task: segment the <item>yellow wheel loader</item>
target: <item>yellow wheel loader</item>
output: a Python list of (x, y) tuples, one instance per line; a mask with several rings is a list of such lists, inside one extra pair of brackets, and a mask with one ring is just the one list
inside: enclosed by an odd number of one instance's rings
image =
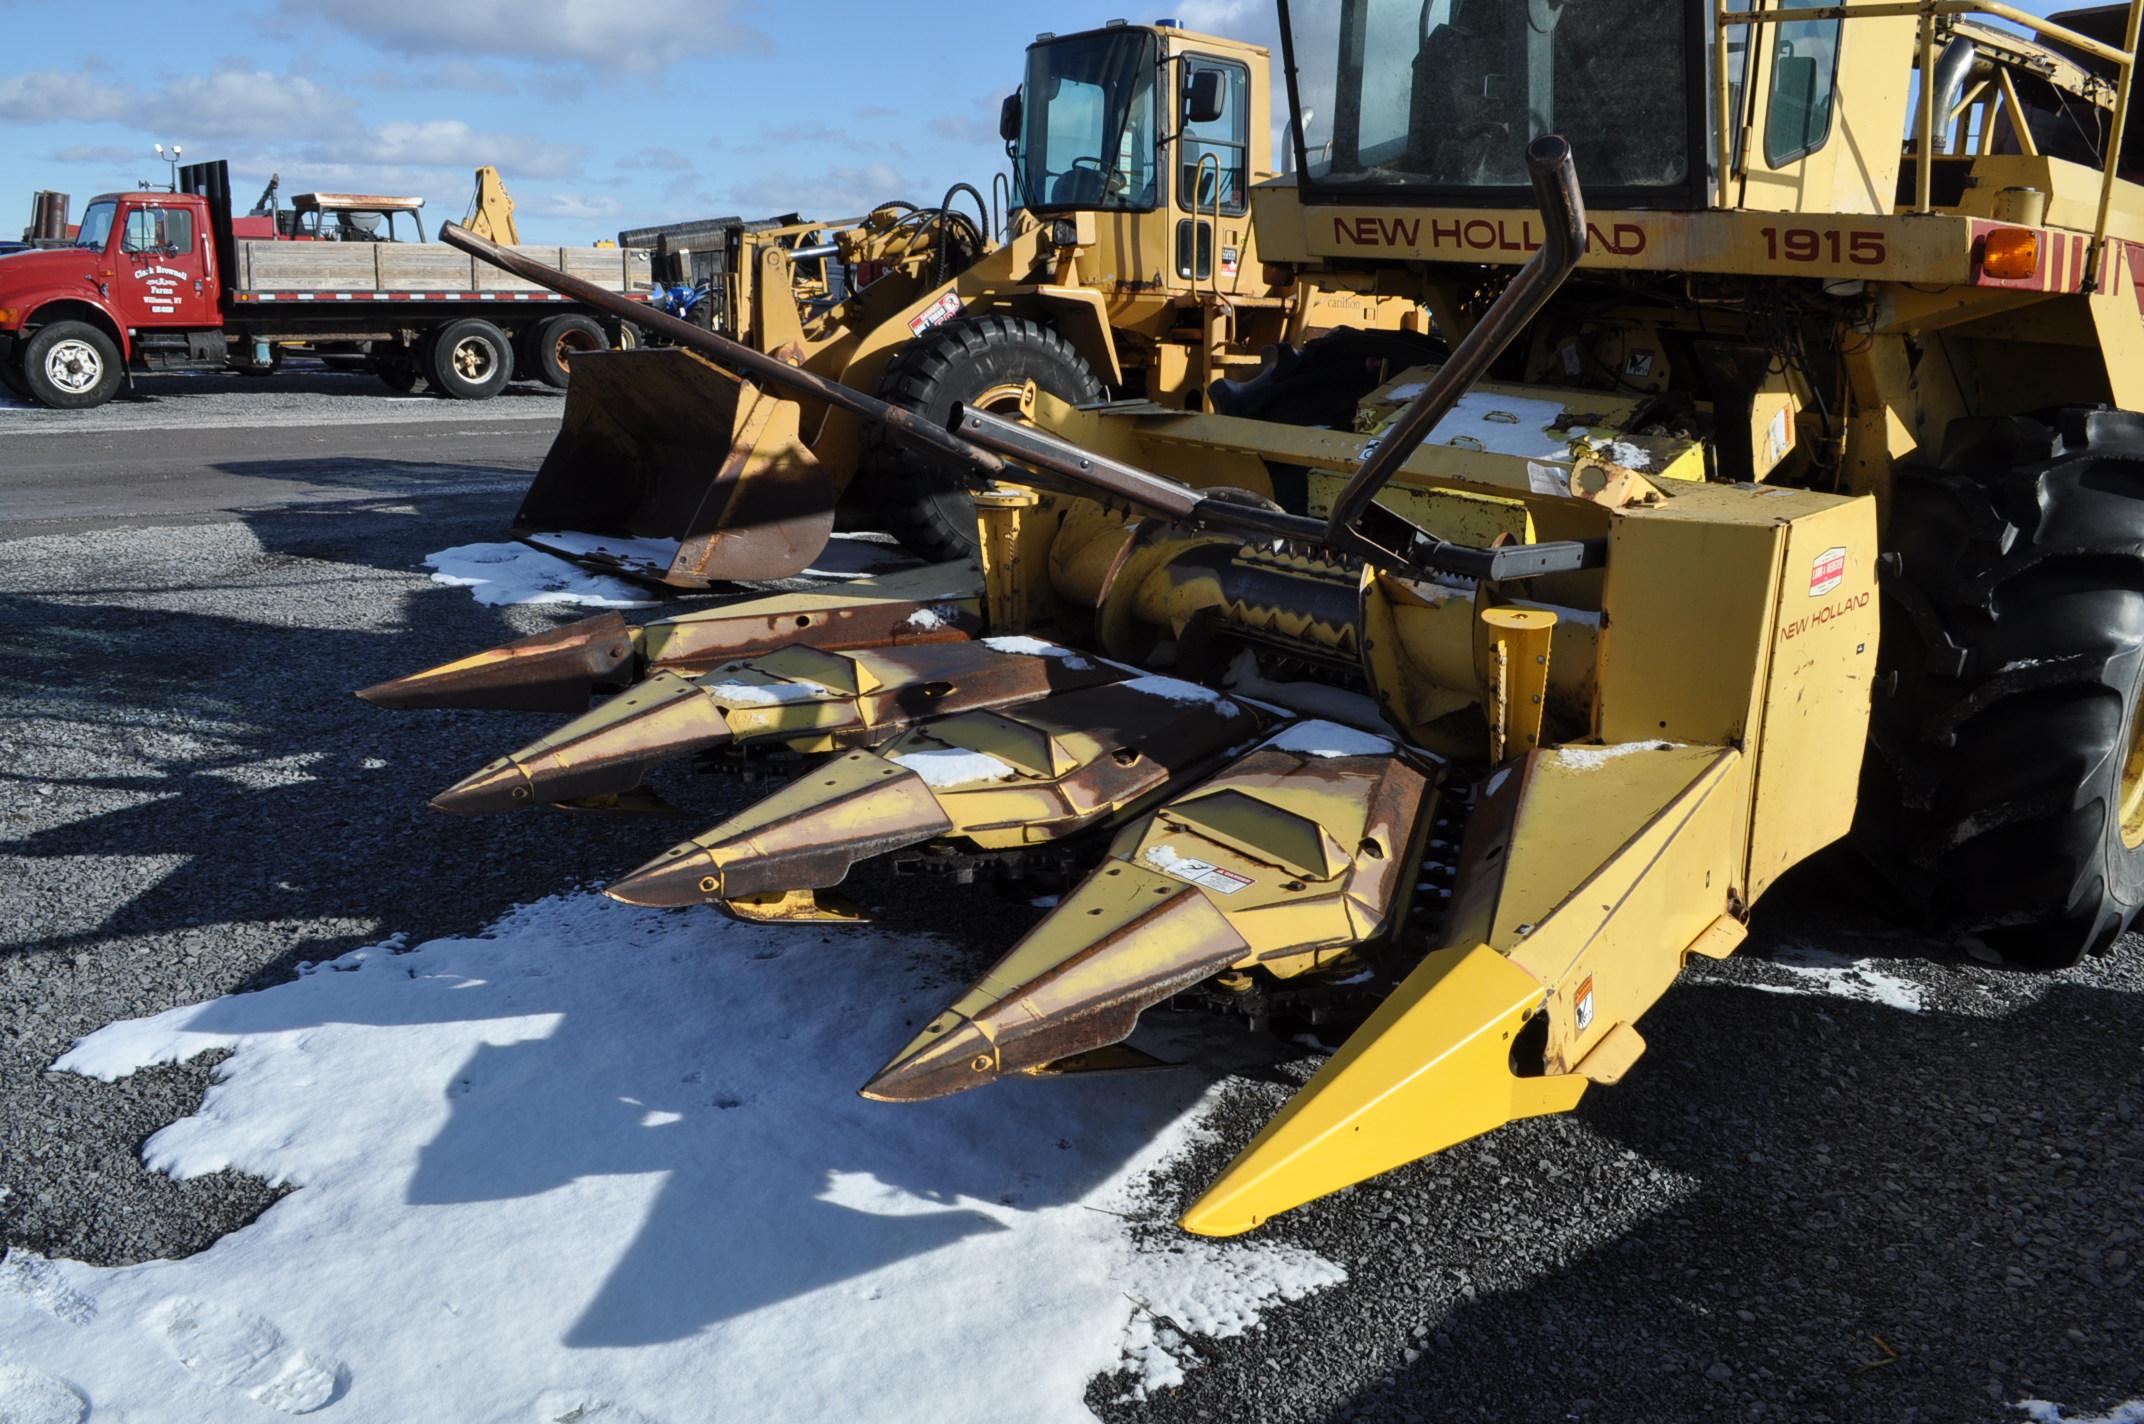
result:
[[(1146, 1009), (1200, 1007), (1346, 1040), (1181, 1218), (1187, 1230), (1223, 1235), (1643, 1070), (1640, 1018), (1692, 958), (1731, 954), (1762, 895), (1799, 862), (1852, 834), (1928, 917), (2027, 967), (2107, 949), (2144, 903), (2144, 197), (2127, 124), (2140, 6), (2039, 19), (1998, 4), (1896, 0), (1828, 6), (1348, 0), (1300, 20), (1283, 4), (1299, 170), (1254, 205), (1266, 259), (1408, 278), (1457, 342), (1439, 365), (1375, 373), (1349, 431), (1124, 404), (1084, 411), (1024, 388), (1016, 418), (963, 405), (939, 426), (703, 332), (692, 349), (774, 388), (841, 405), (976, 483), (981, 577), (950, 563), (829, 592), (765, 597), (631, 627), (609, 614), (364, 690), (383, 706), (557, 708), (574, 718), (441, 792), (443, 811), (657, 804), (642, 775), (663, 761), (781, 749), (824, 757), (807, 775), (624, 875), (618, 899), (818, 926), (855, 918), (838, 887), (870, 857), (1005, 869), (1059, 857), (1085, 877), (861, 1088), (891, 1103), (934, 1098), (1018, 1075), (1151, 1065), (1135, 1033)], [(449, 239), (577, 297), (583, 284), (452, 233)], [(1260, 496), (1280, 466), (1300, 471), (1313, 515)]]
[[(1027, 382), (1076, 405), (1124, 394), (1197, 409), (1216, 380), (1257, 370), (1262, 349), (1331, 327), (1397, 329), (1423, 321), (1415, 303), (1377, 295), (1375, 276), (1275, 281), (1261, 260), (1249, 215), (1250, 183), (1273, 172), (1267, 52), (1261, 47), (1175, 27), (1114, 24), (1095, 31), (1039, 38), (1028, 50), (1025, 81), (1001, 114), (1013, 171), (1006, 238), (993, 242), (991, 215), (977, 190), (959, 184), (936, 209), (889, 203), (854, 224), (803, 224), (737, 233), (713, 326), (741, 342), (935, 420), (957, 402), (1009, 409)], [(975, 518), (967, 495), (943, 464), (906, 448), (845, 411), (807, 401), (793, 430), (753, 422), (759, 399), (690, 356), (667, 350), (576, 361), (563, 428), (513, 522), (515, 536), (575, 559), (680, 587), (784, 577), (806, 568), (832, 529), (833, 501), (852, 495), (861, 521), (889, 531), (927, 559), (972, 555)], [(1425, 332), (1388, 338), (1374, 353), (1436, 354)]]

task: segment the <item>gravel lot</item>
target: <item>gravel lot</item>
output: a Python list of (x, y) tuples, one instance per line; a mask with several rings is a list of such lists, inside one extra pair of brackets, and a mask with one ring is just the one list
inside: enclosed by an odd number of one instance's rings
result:
[[(1995, 971), (1903, 933), (1862, 896), (1851, 861), (1827, 856), (1766, 897), (1742, 955), (1698, 970), (1645, 1021), (1650, 1052), (1623, 1086), (1593, 1092), (1574, 1115), (1519, 1125), (1286, 1217), (1267, 1229), (1344, 1265), (1350, 1283), (1272, 1311), (1261, 1329), (1211, 1345), (1183, 1388), (1143, 1403), (1118, 1402), (1122, 1381), (1097, 1379), (1089, 1401), (1108, 1420), (2007, 1420), (2031, 1397), (2083, 1414), (2143, 1395), (2144, 952), (2134, 940), (2078, 971), (2041, 979)], [(357, 703), (349, 689), (549, 625), (570, 613), (484, 608), (420, 572), (427, 552), (497, 536), (550, 437), (557, 397), (515, 397), (480, 409), (378, 396), (364, 378), (292, 374), (269, 381), (143, 381), (144, 397), (75, 417), (0, 408), (0, 637), (19, 674), (0, 690), (0, 1218), (7, 1243), (106, 1264), (191, 1252), (253, 1218), (277, 1191), (236, 1173), (178, 1184), (138, 1165), (141, 1139), (196, 1106), (213, 1070), (203, 1061), (106, 1085), (43, 1071), (74, 1039), (104, 1023), (262, 984), (395, 931), (415, 940), (478, 929), (514, 903), (601, 878), (638, 861), (662, 835), (559, 814), (457, 821), (426, 810), (427, 795), (555, 719), (479, 713), (389, 714)], [(1160, 1208), (1189, 1198), (1280, 1102), (1288, 1082), (1234, 1084), (1215, 1140), (1156, 1186)], [(107, 473), (118, 521), (72, 518), (55, 434), (112, 436), (84, 456)], [(1037, 912), (978, 894), (962, 917), (981, 962)], [(946, 927), (908, 882), (874, 876), (857, 886), (893, 926)], [(216, 482), (277, 450), (322, 452), (283, 489)], [(669, 788), (708, 812), (762, 790), (706, 779)], [(393, 459), (350, 455), (351, 442), (376, 437)], [(1826, 953), (1877, 961), (1849, 978)]]

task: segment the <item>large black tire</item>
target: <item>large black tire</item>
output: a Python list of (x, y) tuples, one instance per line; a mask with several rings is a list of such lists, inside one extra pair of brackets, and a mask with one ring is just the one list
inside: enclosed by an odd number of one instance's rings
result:
[(602, 327), (589, 317), (576, 313), (564, 313), (547, 318), (526, 331), (517, 354), (520, 358), (517, 373), (522, 379), (536, 379), (555, 389), (565, 389), (569, 381), (570, 364), (576, 354), (606, 351), (610, 344)]
[[(1016, 406), (1021, 388), (1032, 379), (1042, 391), (1075, 405), (1101, 401), (1104, 388), (1084, 360), (1061, 334), (1037, 322), (1020, 317), (986, 316), (947, 322), (902, 348), (889, 364), (880, 382), (879, 397), (942, 426), (956, 402), (999, 411)], [(940, 561), (970, 556), (980, 543), (970, 494), (950, 469), (888, 439), (880, 429), (868, 433), (861, 468), (884, 528), (920, 557)]]
[(103, 405), (116, 393), (124, 376), (117, 344), (102, 330), (82, 321), (57, 321), (40, 328), (24, 346), (22, 376), (32, 399), (56, 409), (85, 409)]
[(449, 323), (428, 343), (425, 373), (435, 388), (453, 399), (482, 400), (493, 398), (505, 388), (513, 373), (512, 347), (504, 332), (490, 321), (469, 317)]
[(0, 356), (0, 386), (22, 401), (35, 401), (34, 396), (26, 380), (17, 356)]
[(2037, 419), (1988, 417), (1954, 424), (1937, 466), (1899, 470), (1887, 527), (1880, 670), (1856, 838), (1866, 854), (1894, 877), (1914, 906), (1945, 928), (1974, 935), (2009, 962), (2031, 968), (2059, 968), (2110, 945), (2144, 905), (2144, 751), (2138, 707), (2144, 692), (2144, 414), (2071, 408)]

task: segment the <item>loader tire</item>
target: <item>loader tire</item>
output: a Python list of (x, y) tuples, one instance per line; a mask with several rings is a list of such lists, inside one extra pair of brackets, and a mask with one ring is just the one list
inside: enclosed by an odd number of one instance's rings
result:
[(98, 328), (84, 322), (58, 321), (42, 327), (24, 344), (23, 375), (33, 400), (55, 409), (84, 409), (104, 405), (117, 391), (124, 375), (119, 350), (111, 338)]
[(570, 378), (570, 364), (577, 354), (606, 351), (610, 344), (601, 326), (589, 317), (569, 312), (546, 319), (529, 332), (525, 342), (526, 352), (517, 374), (524, 379), (536, 379), (555, 389), (566, 389)]
[(2144, 414), (2077, 407), (2038, 418), (1978, 418), (1953, 424), (1937, 465), (1902, 467), (1894, 477), (1882, 595), (1881, 659), (1854, 838), (1917, 908), (1947, 930), (1971, 934), (2011, 964), (2058, 969), (2111, 945), (2144, 906), (2144, 508)]
[(503, 331), (489, 321), (467, 317), (450, 323), (435, 334), (428, 345), (425, 372), (434, 388), (453, 399), (484, 400), (499, 395), (513, 375), (513, 360), (510, 342)]
[[(902, 348), (888, 365), (880, 384), (879, 397), (942, 427), (956, 402), (1000, 411), (1016, 405), (1022, 387), (1029, 379), (1055, 397), (1078, 405), (1102, 400), (1103, 387), (1085, 361), (1061, 334), (1035, 321), (1019, 317), (987, 316), (947, 322)], [(939, 562), (973, 555), (979, 544), (974, 505), (955, 472), (888, 439), (881, 428), (870, 430), (861, 469), (886, 530), (919, 556)]]

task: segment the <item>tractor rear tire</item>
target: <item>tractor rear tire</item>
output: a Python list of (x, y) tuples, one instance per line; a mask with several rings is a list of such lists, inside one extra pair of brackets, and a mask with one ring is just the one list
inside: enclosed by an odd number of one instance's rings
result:
[[(1024, 384), (1032, 379), (1042, 391), (1076, 405), (1102, 400), (1103, 387), (1083, 358), (1061, 334), (1033, 320), (1003, 315), (949, 321), (903, 347), (888, 365), (880, 384), (879, 397), (942, 427), (956, 402), (1001, 412), (1015, 407)], [(883, 527), (919, 556), (938, 562), (975, 554), (980, 543), (973, 501), (959, 477), (943, 465), (893, 442), (880, 427), (868, 432), (861, 470), (869, 496), (876, 501)]]
[(85, 409), (103, 405), (117, 392), (124, 376), (118, 346), (103, 330), (82, 321), (58, 321), (42, 327), (25, 344), (22, 362), (23, 377), (33, 399), (48, 407), (58, 409)]
[(491, 322), (475, 318), (466, 318), (449, 323), (429, 341), (425, 373), (434, 388), (451, 398), (465, 400), (487, 400), (499, 394), (514, 374), (511, 344), (503, 331)]
[(2144, 906), (2144, 514), (2144, 414), (2076, 407), (2038, 418), (1978, 418), (1953, 424), (1937, 466), (1905, 466), (1894, 477), (1882, 595), (1881, 661), (1855, 837), (1863, 852), (1898, 883), (1911, 903), (1947, 930), (1972, 935), (2007, 962), (2036, 969), (2061, 968), (2110, 946)]

